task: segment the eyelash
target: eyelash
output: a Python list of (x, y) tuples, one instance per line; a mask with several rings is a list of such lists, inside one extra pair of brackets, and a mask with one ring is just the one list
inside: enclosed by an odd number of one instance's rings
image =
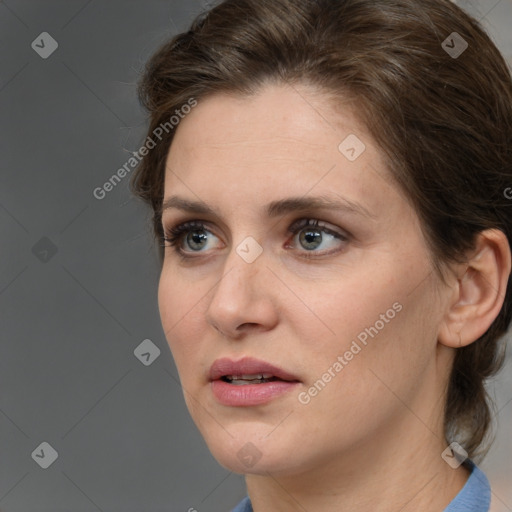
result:
[[(198, 256), (190, 256), (188, 251), (183, 251), (179, 245), (184, 236), (192, 231), (202, 231), (211, 232), (202, 221), (188, 221), (170, 228), (165, 229), (165, 233), (162, 239), (162, 246), (173, 248), (175, 252), (179, 255), (182, 260), (190, 260)], [(328, 234), (341, 241), (345, 242), (349, 242), (349, 235), (334, 231), (328, 228), (317, 219), (305, 218), (296, 221), (288, 228), (287, 232), (295, 236), (307, 227), (314, 228), (320, 231)], [(300, 251), (305, 253), (302, 257), (309, 259), (321, 256), (325, 256), (334, 252), (326, 253), (316, 252), (315, 255), (306, 253), (308, 251)], [(313, 253), (316, 251), (310, 251)]]
[[(196, 231), (200, 230), (209, 231), (205, 225), (200, 221), (189, 221), (165, 230), (165, 234), (162, 238), (164, 248), (165, 247), (174, 247), (177, 253), (182, 254), (181, 249), (176, 247), (183, 237), (186, 234), (191, 231)], [(165, 245), (166, 241), (170, 245), (168, 246)]]

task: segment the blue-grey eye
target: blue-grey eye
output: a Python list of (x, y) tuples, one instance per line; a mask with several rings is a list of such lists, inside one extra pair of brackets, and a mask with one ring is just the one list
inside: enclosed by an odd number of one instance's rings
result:
[(293, 248), (302, 248), (310, 252), (314, 251), (319, 252), (329, 251), (340, 245), (340, 242), (347, 241), (347, 237), (340, 233), (338, 233), (324, 225), (319, 223), (317, 219), (303, 219), (293, 224), (288, 230), (295, 235), (293, 239)]
[(185, 241), (188, 245), (193, 251), (199, 251), (205, 247), (208, 240), (208, 236), (206, 230), (198, 230), (190, 232), (186, 235)]
[(303, 248), (307, 250), (313, 250), (319, 247), (323, 240), (323, 238), (321, 230), (313, 230), (309, 229), (300, 232), (299, 237), (300, 242)]

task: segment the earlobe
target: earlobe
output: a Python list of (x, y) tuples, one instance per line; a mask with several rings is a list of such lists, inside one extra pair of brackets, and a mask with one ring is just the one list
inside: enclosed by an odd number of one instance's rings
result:
[(455, 348), (468, 345), (475, 341), (485, 333), (498, 315), (503, 305), (504, 300), (511, 269), (511, 253), (508, 241), (504, 233), (496, 229), (482, 231), (478, 236), (476, 247), (464, 266), (465, 270), (452, 286), (453, 297), (439, 330), (438, 340), (441, 344)]

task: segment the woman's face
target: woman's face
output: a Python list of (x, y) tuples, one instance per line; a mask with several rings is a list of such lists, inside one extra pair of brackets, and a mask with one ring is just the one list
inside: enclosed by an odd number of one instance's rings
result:
[[(378, 148), (348, 107), (335, 108), (326, 98), (308, 88), (269, 85), (252, 97), (214, 95), (200, 102), (180, 124), (168, 155), (162, 223), (166, 231), (191, 221), (181, 236), (166, 248), (159, 289), (160, 318), (178, 369), (188, 409), (214, 456), (223, 465), (236, 472), (288, 474), (330, 464), (341, 457), (379, 457), (380, 447), (403, 441), (402, 433), (433, 438), (442, 427), (442, 393), (451, 360), (436, 341), (448, 296), (438, 286), (416, 214), (390, 178)], [(264, 367), (262, 361), (280, 369)], [(259, 360), (252, 366), (247, 358)]]

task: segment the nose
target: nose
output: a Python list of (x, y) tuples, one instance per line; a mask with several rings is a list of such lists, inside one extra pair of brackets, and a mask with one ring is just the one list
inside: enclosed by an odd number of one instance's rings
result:
[(226, 337), (236, 339), (251, 331), (266, 331), (272, 329), (277, 324), (278, 318), (277, 298), (271, 291), (276, 288), (272, 272), (267, 268), (264, 252), (256, 260), (249, 263), (236, 252), (235, 246), (226, 259), (221, 278), (212, 291), (210, 302), (207, 308), (206, 315), (207, 322)]

